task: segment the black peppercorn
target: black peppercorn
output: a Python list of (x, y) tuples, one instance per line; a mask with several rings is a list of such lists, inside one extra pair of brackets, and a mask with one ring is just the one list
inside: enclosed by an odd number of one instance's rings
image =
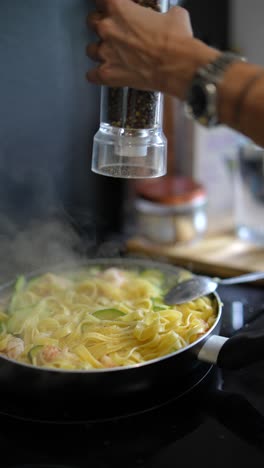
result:
[[(138, 90), (131, 88), (108, 88), (107, 98), (106, 121), (112, 126), (128, 129), (144, 129), (154, 127), (157, 120), (157, 114), (159, 106), (159, 93), (155, 92)], [(132, 0), (136, 3), (140, 5), (154, 10), (160, 12), (162, 11), (162, 0)]]

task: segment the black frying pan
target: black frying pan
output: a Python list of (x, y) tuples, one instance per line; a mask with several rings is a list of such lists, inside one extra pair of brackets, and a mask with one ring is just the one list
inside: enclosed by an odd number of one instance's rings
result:
[[(264, 358), (263, 336), (239, 335), (228, 339), (219, 336), (222, 314), (222, 303), (217, 293), (211, 295), (215, 301), (218, 313), (215, 323), (208, 332), (194, 343), (183, 349), (166, 356), (132, 367), (125, 367), (97, 370), (75, 371), (40, 368), (20, 363), (0, 355), (0, 412), (24, 418), (51, 421), (68, 421), (91, 420), (117, 416), (151, 407), (161, 403), (164, 399), (173, 398), (181, 395), (197, 384), (207, 375), (214, 364), (221, 367), (230, 368), (238, 368)], [(86, 266), (101, 265), (106, 267), (115, 266), (129, 268), (139, 268), (146, 269), (153, 268), (161, 270), (172, 284), (184, 270), (167, 264), (154, 262), (147, 260), (126, 258), (110, 259), (95, 259), (85, 262)], [(11, 292), (9, 284), (1, 289), (3, 297)]]

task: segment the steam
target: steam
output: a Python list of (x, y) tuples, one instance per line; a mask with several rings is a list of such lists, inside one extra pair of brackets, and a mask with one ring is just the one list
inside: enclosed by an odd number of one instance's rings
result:
[(2, 226), (5, 225), (5, 233), (0, 235), (0, 283), (4, 283), (14, 278), (19, 274), (32, 272), (40, 270), (47, 270), (57, 265), (71, 263), (77, 263), (82, 260), (84, 253), (81, 246), (81, 238), (71, 225), (65, 221), (58, 220), (46, 221), (32, 221), (25, 229), (18, 231), (16, 226), (6, 219), (1, 219)]
[(33, 220), (23, 229), (18, 229), (18, 227), (8, 219), (4, 217), (0, 217), (1, 232), (0, 237), (0, 286), (14, 279), (20, 274), (28, 274), (49, 271), (57, 267), (75, 267), (84, 263), (86, 259), (101, 257), (116, 257), (120, 256), (120, 248), (122, 241), (118, 238), (110, 238), (101, 242), (97, 242), (94, 220), (86, 212), (86, 230), (84, 219), (80, 225), (68, 215), (65, 214), (55, 219), (45, 220)]
[[(120, 256), (120, 239), (101, 239), (98, 233), (98, 224), (104, 226), (104, 220), (99, 213), (103, 209), (96, 210), (96, 202), (98, 195), (91, 182), (87, 185), (92, 192), (87, 198), (85, 191), (81, 207), (75, 205), (66, 208), (61, 200), (70, 198), (73, 183), (71, 179), (72, 171), (68, 170), (66, 162), (65, 167), (61, 164), (57, 171), (53, 166), (52, 172), (43, 167), (46, 161), (40, 161), (41, 168), (22, 158), (24, 164), (18, 162), (14, 163), (15, 171), (8, 165), (11, 159), (6, 155), (2, 155), (7, 162), (5, 167), (0, 167), (0, 285), (12, 280), (19, 274), (26, 274), (37, 271), (46, 271), (60, 265), (73, 265), (83, 263), (86, 258)], [(66, 190), (69, 186), (69, 195)]]

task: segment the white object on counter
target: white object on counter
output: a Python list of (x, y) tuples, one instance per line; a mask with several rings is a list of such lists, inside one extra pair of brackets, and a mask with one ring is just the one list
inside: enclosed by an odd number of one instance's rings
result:
[(139, 234), (156, 243), (172, 244), (180, 242), (188, 242), (196, 240), (202, 237), (207, 228), (206, 198), (203, 198), (198, 201), (187, 203), (177, 206), (164, 205), (155, 203), (138, 198), (135, 202), (136, 206)]

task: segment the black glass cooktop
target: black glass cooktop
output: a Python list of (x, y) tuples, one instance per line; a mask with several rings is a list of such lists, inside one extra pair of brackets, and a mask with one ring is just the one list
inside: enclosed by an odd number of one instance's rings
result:
[[(212, 366), (207, 366), (195, 385), (180, 397), (161, 403), (151, 410), (141, 408), (135, 415), (132, 408), (127, 409), (129, 416), (112, 418), (102, 421), (89, 421), (78, 424), (53, 424), (30, 422), (0, 414), (0, 425), (1, 467), (68, 468), (106, 468), (111, 467), (134, 468), (147, 467), (154, 468), (191, 467), (195, 466), (220, 468), (241, 467), (264, 468), (264, 362), (261, 361), (242, 370), (234, 371), (222, 371)], [(221, 335), (230, 336), (244, 328), (264, 328), (264, 295), (261, 287), (229, 286), (219, 288), (219, 293), (224, 303), (223, 319)], [(87, 405), (94, 405), (93, 401), (87, 401)]]

